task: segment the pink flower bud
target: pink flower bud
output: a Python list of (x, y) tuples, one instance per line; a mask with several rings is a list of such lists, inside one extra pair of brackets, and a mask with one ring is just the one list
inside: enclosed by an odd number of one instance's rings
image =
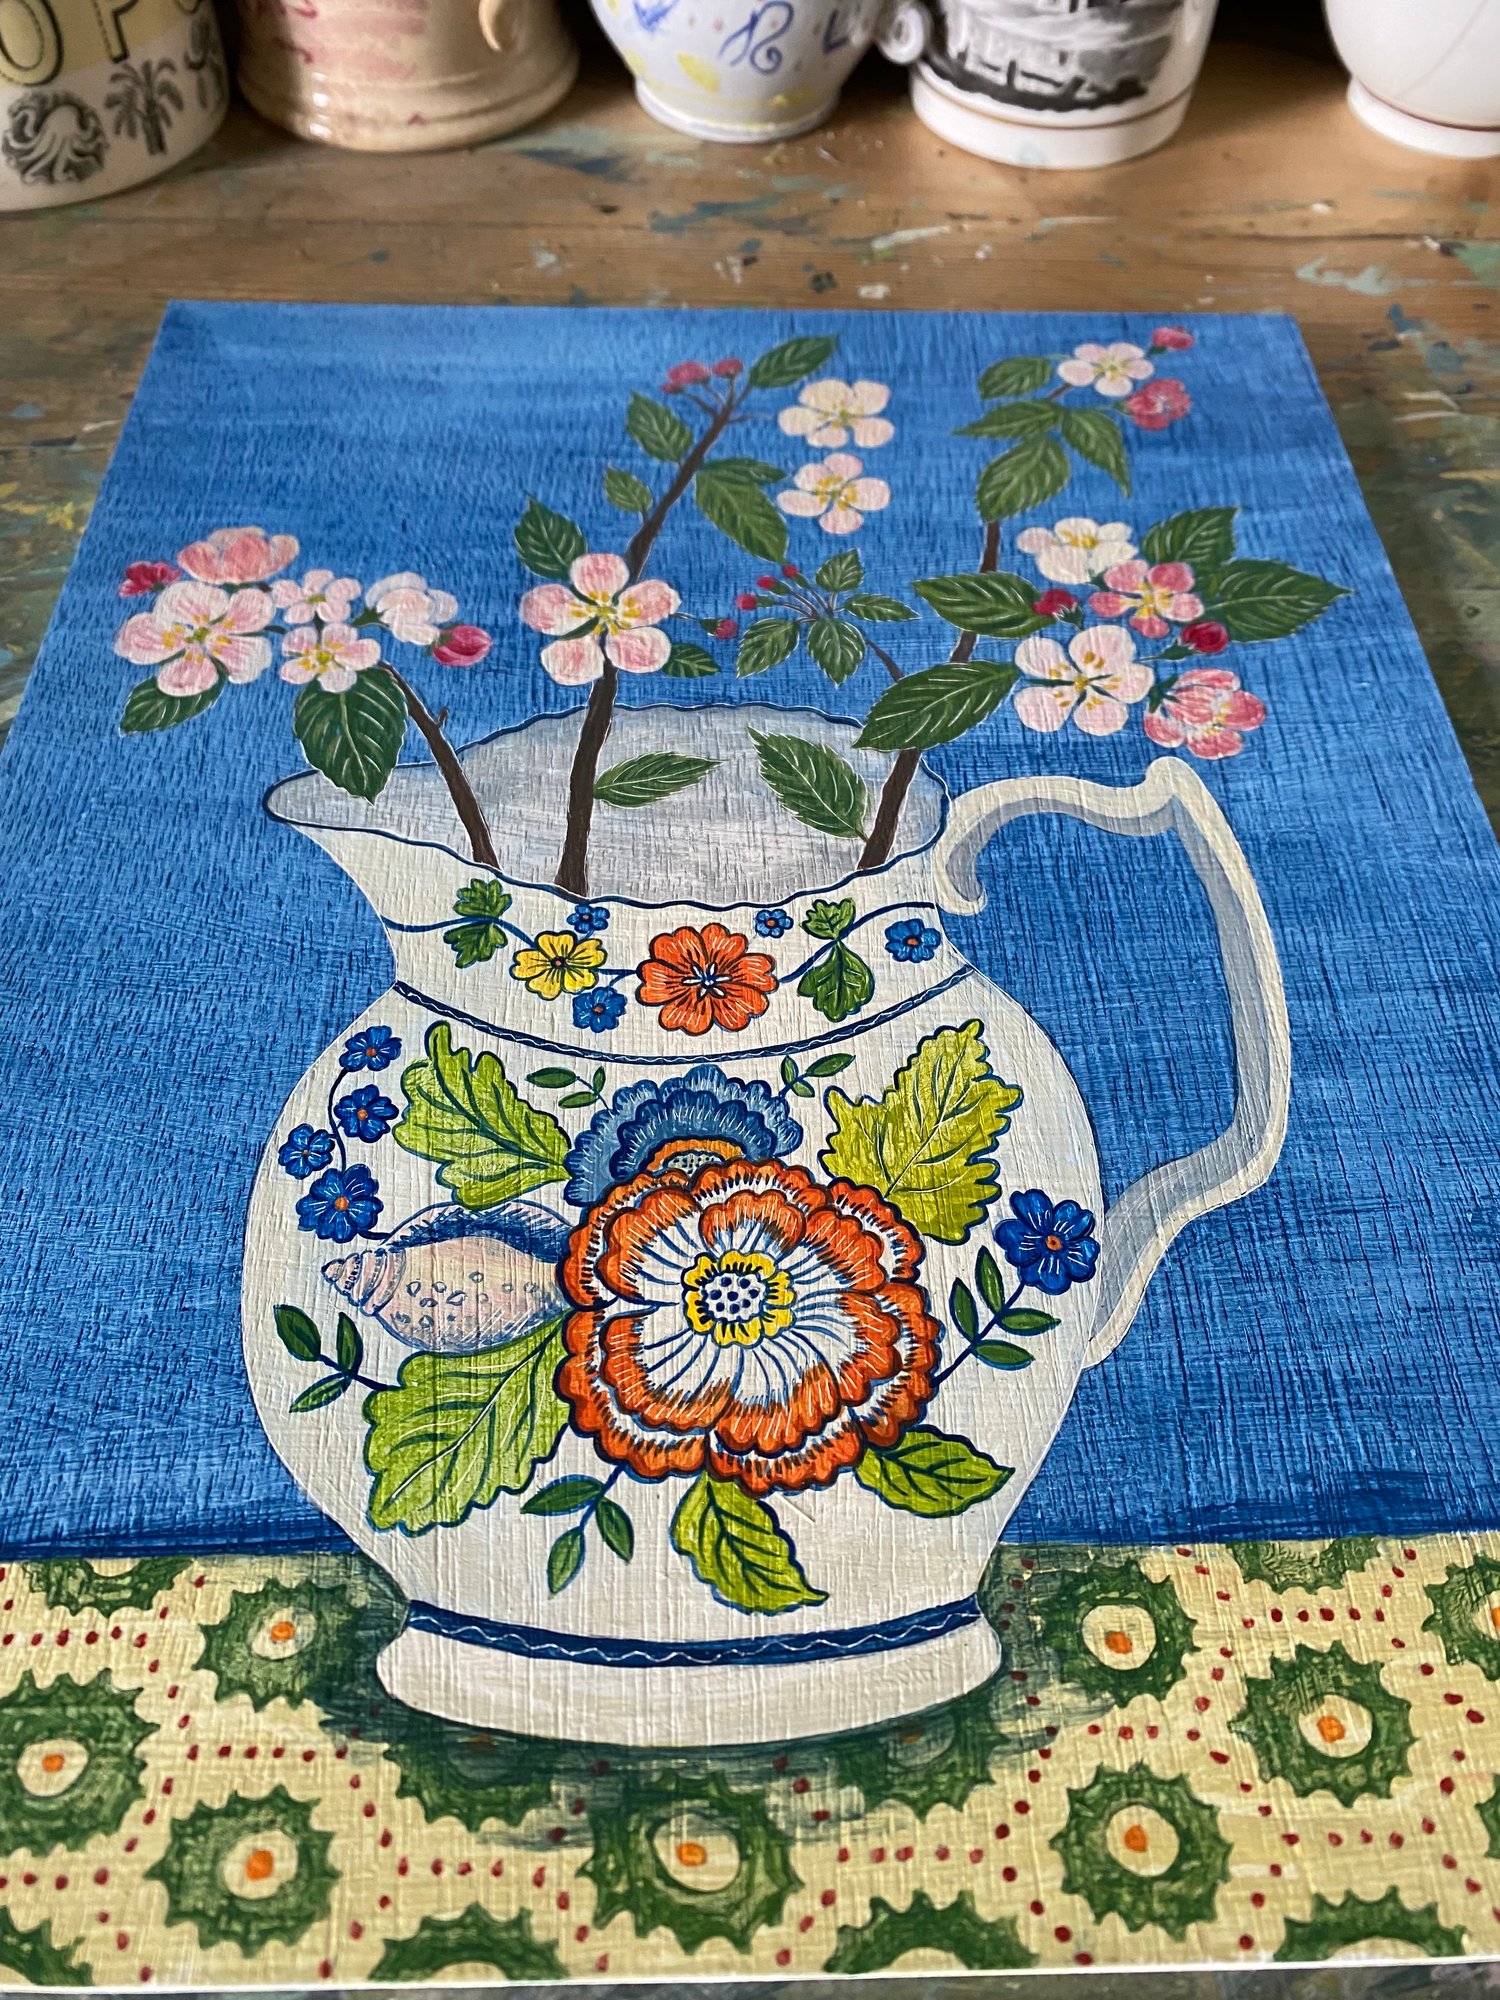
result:
[(669, 392), (706, 382), (709, 378), (709, 369), (694, 360), (673, 365), (667, 372), (664, 386)]
[(735, 620), (726, 617), (719, 620), (714, 629), (714, 636), (722, 640), (734, 637), (737, 631), (737, 624)]
[(737, 378), (743, 371), (743, 364), (739, 359), (731, 357), (717, 361), (713, 366), (712, 372), (715, 376), (723, 378)]
[(181, 571), (171, 563), (140, 561), (128, 565), (118, 595), (126, 598), (153, 594), (181, 576)]
[(458, 667), (472, 666), (480, 662), (489, 652), (492, 642), (490, 634), (481, 628), (467, 624), (457, 624), (445, 631), (432, 650), (433, 658), (443, 665)]
[(1078, 599), (1067, 590), (1056, 588), (1044, 592), (1033, 604), (1033, 612), (1040, 617), (1057, 617), (1078, 607)]
[(736, 595), (735, 602), (738, 609), (747, 610), (756, 608), (758, 599), (755, 594), (750, 592), (741, 592)]
[(1170, 326), (1156, 328), (1151, 337), (1151, 345), (1155, 348), (1163, 350), (1189, 350), (1194, 344), (1194, 336), (1184, 328)]
[(1181, 640), (1196, 653), (1207, 655), (1216, 655), (1225, 651), (1230, 643), (1230, 634), (1222, 623), (1211, 620), (1200, 620), (1186, 626), (1181, 633)]

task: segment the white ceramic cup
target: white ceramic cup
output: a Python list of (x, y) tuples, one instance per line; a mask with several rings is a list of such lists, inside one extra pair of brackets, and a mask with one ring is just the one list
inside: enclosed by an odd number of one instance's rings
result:
[(1385, 137), (1415, 149), (1460, 158), (1500, 157), (1500, 0), (1386, 0), (1324, 0), (1328, 24), (1339, 53), (1351, 73), (1348, 103), (1362, 121)]
[(1014, 165), (1077, 169), (1107, 165), (1151, 150), (1171, 138), (1183, 120), (1212, 25), (1217, 0), (935, 0), (932, 34), (912, 77), (912, 105), (923, 122), (952, 143), (983, 157)]

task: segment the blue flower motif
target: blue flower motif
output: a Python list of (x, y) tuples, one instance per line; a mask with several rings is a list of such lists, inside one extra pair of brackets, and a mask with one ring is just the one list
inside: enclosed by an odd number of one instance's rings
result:
[(341, 1059), (341, 1067), (348, 1071), (362, 1070), (381, 1071), (399, 1058), (402, 1048), (401, 1041), (386, 1026), (376, 1026), (361, 1031), (347, 1039)]
[(664, 1082), (644, 1081), (621, 1088), (574, 1143), (565, 1162), (570, 1177), (564, 1191), (567, 1201), (592, 1209), (608, 1189), (645, 1171), (662, 1172), (668, 1165), (691, 1172), (728, 1157), (760, 1162), (792, 1152), (802, 1142), (802, 1128), (764, 1082), (749, 1083), (729, 1078), (715, 1065), (703, 1064)]
[(300, 1229), (314, 1231), (320, 1239), (346, 1243), (358, 1235), (371, 1233), (383, 1206), (378, 1196), (378, 1183), (364, 1165), (357, 1164), (345, 1169), (329, 1169), (296, 1204)]
[(334, 1149), (333, 1134), (304, 1123), (294, 1128), (278, 1151), (279, 1164), (290, 1174), (299, 1180), (321, 1171), (331, 1163)]
[(346, 1136), (373, 1142), (383, 1137), (400, 1114), (397, 1106), (372, 1085), (353, 1091), (334, 1104), (334, 1115)]
[(1044, 1192), (1035, 1189), (1010, 1196), (1013, 1218), (1000, 1223), (994, 1234), (1008, 1262), (1019, 1272), (1023, 1283), (1055, 1296), (1064, 1293), (1075, 1283), (1085, 1282), (1094, 1276), (1099, 1246), (1091, 1232), (1095, 1225), (1094, 1215), (1071, 1200), (1054, 1204)]
[(785, 910), (778, 907), (759, 910), (754, 920), (756, 932), (763, 937), (778, 938), (787, 934), (793, 927), (793, 917)]
[(941, 941), (939, 931), (923, 924), (919, 917), (899, 919), (885, 930), (886, 951), (895, 959), (905, 962), (922, 962), (932, 959), (938, 951)]
[(610, 921), (610, 912), (604, 904), (584, 902), (577, 905), (567, 918), (568, 925), (581, 937), (589, 937), (607, 929)]
[(572, 1011), (574, 1025), (600, 1033), (610, 1030), (617, 1026), (624, 1012), (626, 1003), (624, 995), (613, 989), (597, 989), (574, 996)]

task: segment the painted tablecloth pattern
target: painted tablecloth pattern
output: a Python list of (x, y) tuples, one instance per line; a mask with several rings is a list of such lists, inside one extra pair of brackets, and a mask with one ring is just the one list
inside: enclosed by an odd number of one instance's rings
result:
[(1008, 1648), (1001, 1675), (956, 1704), (879, 1729), (792, 1746), (663, 1755), (489, 1734), (417, 1714), (382, 1693), (372, 1663), (403, 1611), (375, 1570), (340, 1555), (8, 1564), (0, 1620), (0, 1969), (36, 1984), (258, 1983), (759, 1975), (1479, 1955), (1500, 1947), (1500, 1536), (1091, 1551), (1054, 1545), (1001, 1548), (984, 1583), (984, 1604)]

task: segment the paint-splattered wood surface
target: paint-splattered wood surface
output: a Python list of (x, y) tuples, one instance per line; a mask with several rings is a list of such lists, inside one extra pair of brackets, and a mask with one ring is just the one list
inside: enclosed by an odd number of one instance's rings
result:
[(1110, 172), (1066, 175), (1000, 168), (953, 150), (914, 121), (895, 72), (867, 63), (830, 127), (771, 149), (712, 147), (663, 131), (635, 107), (623, 72), (601, 55), (555, 115), (509, 140), (458, 154), (378, 157), (304, 146), (237, 106), (212, 146), (167, 178), (107, 200), (0, 222), (0, 727), (9, 721), (165, 302), (170, 296), (409, 302), (750, 305), (1285, 311), (1297, 314), (1488, 807), (1500, 816), (1500, 176), (1493, 163), (1443, 162), (1394, 148), (1361, 128), (1344, 109), (1342, 73), (1330, 63), (1219, 41), (1180, 138), (1164, 151)]

